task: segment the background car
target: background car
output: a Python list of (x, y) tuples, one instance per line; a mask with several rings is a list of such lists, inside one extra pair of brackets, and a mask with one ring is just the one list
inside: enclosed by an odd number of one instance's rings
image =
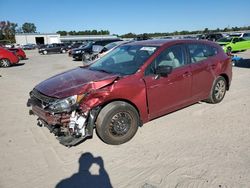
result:
[(34, 44), (25, 44), (27, 45), (22, 45), (22, 49), (25, 50), (31, 50), (36, 49), (36, 45)]
[(4, 48), (0, 47), (0, 67), (8, 67), (14, 64), (17, 64), (19, 62), (19, 58), (15, 55), (15, 52), (12, 52)]
[(244, 38), (236, 37), (226, 37), (228, 38), (224, 38), (217, 40), (218, 44), (220, 44), (225, 52), (232, 52), (243, 51), (249, 49), (250, 49), (250, 40), (245, 40)]
[(27, 58), (26, 55), (26, 53), (22, 50), (24, 49), (18, 48), (8, 48), (9, 51), (15, 52), (17, 56), (19, 59), (19, 60), (23, 60)]
[(84, 60), (82, 59), (86, 60), (90, 59), (93, 53), (96, 53), (93, 50), (93, 45), (102, 46), (104, 46), (110, 43), (118, 41), (122, 41), (119, 39), (114, 39), (110, 40), (104, 40), (98, 41), (92, 42), (94, 41), (89, 42), (84, 46), (78, 47), (80, 48), (72, 49), (71, 54), (72, 58), (78, 60)]
[(212, 41), (217, 41), (219, 39), (224, 37), (223, 34), (219, 33), (208, 33), (210, 34), (199, 35), (198, 39), (204, 39)]
[(45, 55), (49, 53), (65, 53), (67, 52), (67, 48), (65, 44), (61, 43), (53, 43), (55, 44), (50, 44), (43, 47), (39, 49), (38, 50), (39, 53)]

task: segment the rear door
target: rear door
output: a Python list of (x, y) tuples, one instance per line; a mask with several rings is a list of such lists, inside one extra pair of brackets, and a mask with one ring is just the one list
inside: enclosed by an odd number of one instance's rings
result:
[[(149, 116), (149, 120), (160, 116), (184, 106), (190, 101), (191, 93), (191, 83), (192, 79), (190, 71), (190, 66), (187, 64), (185, 48), (183, 45), (176, 45), (171, 47), (167, 48), (155, 58), (152, 62), (147, 68), (145, 72), (144, 80), (146, 85), (148, 106)], [(161, 65), (168, 65), (173, 67), (173, 71), (168, 76), (164, 77), (160, 77), (155, 74), (155, 69)]]
[(215, 57), (217, 53), (218, 53), (216, 48), (214, 47), (203, 44), (197, 43), (189, 43), (191, 44), (187, 44), (187, 50), (189, 53), (189, 57), (190, 69), (192, 76), (192, 90), (191, 94), (194, 101), (198, 101), (207, 98), (211, 90), (212, 85), (214, 80), (216, 77), (215, 71), (217, 64), (216, 58)]

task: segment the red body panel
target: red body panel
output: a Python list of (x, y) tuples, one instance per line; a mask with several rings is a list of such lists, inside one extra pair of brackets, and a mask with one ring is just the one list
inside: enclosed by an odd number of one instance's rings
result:
[(15, 54), (21, 58), (19, 59), (26, 59), (26, 55), (24, 51), (20, 48), (11, 48), (7, 50), (17, 53)]
[(7, 50), (1, 47), (0, 48), (0, 59), (7, 59), (9, 60), (11, 64), (15, 64), (19, 62), (19, 59), (14, 53)]

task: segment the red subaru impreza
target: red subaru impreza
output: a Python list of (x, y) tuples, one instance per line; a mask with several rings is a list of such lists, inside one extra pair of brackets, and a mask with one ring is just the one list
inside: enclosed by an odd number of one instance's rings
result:
[(187, 40), (148, 40), (128, 43), (120, 46), (92, 64), (74, 69), (52, 77), (38, 84), (30, 93), (30, 98), (27, 105), (32, 107), (30, 113), (38, 116), (38, 125), (48, 127), (57, 137), (62, 144), (68, 146), (72, 146), (83, 141), (86, 138), (92, 136), (94, 127), (101, 140), (109, 144), (121, 144), (130, 140), (135, 134), (139, 126), (151, 120), (202, 100), (212, 103), (218, 103), (222, 101), (227, 90), (229, 90), (232, 77), (232, 67), (230, 58), (225, 54), (220, 46), (212, 42), (207, 41)]

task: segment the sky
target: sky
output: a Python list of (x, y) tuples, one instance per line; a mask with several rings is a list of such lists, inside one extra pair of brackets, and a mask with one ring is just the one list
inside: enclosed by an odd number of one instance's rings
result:
[(109, 30), (111, 34), (123, 34), (131, 32), (137, 34), (143, 33), (166, 32), (171, 32), (185, 30), (191, 31), (194, 30), (204, 30), (204, 28), (212, 29), (238, 26), (250, 26), (250, 1), (248, 0), (185, 0), (98, 0), (0, 0), (0, 21), (8, 21), (16, 23), (20, 26), (26, 22), (34, 23), (37, 28), (37, 32), (44, 33), (53, 33), (62, 30), (70, 31), (73, 30), (77, 31), (84, 30)]

